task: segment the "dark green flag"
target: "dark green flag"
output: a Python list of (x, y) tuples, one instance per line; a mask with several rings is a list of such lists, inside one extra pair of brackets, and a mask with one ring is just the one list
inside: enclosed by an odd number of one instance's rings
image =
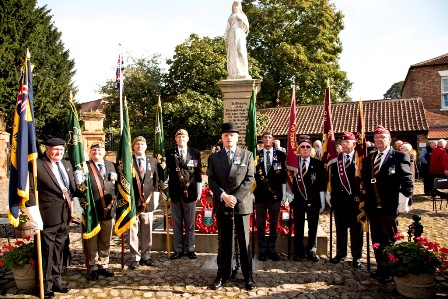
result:
[(161, 199), (166, 200), (169, 198), (168, 183), (168, 178), (166, 166), (166, 159), (164, 145), (164, 132), (163, 127), (162, 108), (160, 98), (157, 105), (156, 112), (155, 132), (153, 157), (157, 159), (158, 164), (157, 165), (158, 169), (159, 183), (159, 188)]
[[(255, 87), (253, 87), (248, 112), (248, 122), (246, 128), (246, 134), (245, 139), (246, 149), (253, 153), (254, 161), (254, 168), (258, 162), (257, 151), (257, 141), (256, 118), (256, 109), (255, 105), (256, 97), (257, 92)], [(251, 191), (252, 193), (256, 186), (255, 179)]]
[(72, 100), (71, 94), (69, 102), (71, 109), (69, 119), (69, 139), (67, 143), (69, 159), (73, 167), (76, 186), (76, 188), (74, 196), (79, 198), (80, 204), (84, 210), (84, 214), (82, 220), (83, 228), (83, 232), (82, 236), (84, 239), (88, 239), (96, 235), (101, 230), (96, 212), (95, 203), (91, 187), (88, 167), (87, 165), (82, 143), (82, 135), (77, 116), (77, 112)]
[(131, 138), (129, 124), (129, 119), (126, 100), (124, 101), (123, 110), (123, 127), (116, 158), (118, 175), (117, 187), (118, 189), (116, 217), (115, 234), (120, 235), (128, 229), (129, 229), (135, 220), (136, 212), (134, 197), (132, 180), (133, 174), (131, 144)]

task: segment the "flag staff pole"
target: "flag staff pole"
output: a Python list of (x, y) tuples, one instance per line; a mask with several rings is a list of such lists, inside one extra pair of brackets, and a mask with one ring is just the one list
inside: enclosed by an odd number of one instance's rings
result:
[(119, 43), (119, 63), (118, 68), (119, 66), (120, 82), (120, 91), (119, 89), (120, 97), (120, 133), (122, 133), (123, 127), (123, 99), (122, 101), (123, 93), (123, 81), (122, 66), (122, 62), (121, 43)]
[[(44, 299), (44, 289), (43, 278), (42, 259), (41, 238), (41, 234), (39, 229), (36, 235), (37, 258), (38, 273), (39, 287), (39, 291), (40, 299)], [(32, 160), (33, 168), (33, 176), (34, 186), (37, 186), (37, 164), (35, 159)], [(37, 187), (35, 187), (34, 190), (36, 206), (39, 206), (38, 194)], [(30, 59), (30, 54), (29, 49), (27, 49), (25, 66), (26, 68), (28, 64), (28, 60)]]

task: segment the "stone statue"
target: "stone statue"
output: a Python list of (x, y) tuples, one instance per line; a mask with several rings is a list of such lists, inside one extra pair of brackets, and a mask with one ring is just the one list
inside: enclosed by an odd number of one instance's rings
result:
[(228, 75), (227, 79), (251, 79), (248, 70), (248, 62), (246, 44), (246, 39), (249, 29), (249, 22), (242, 10), (242, 6), (240, 1), (234, 1), (232, 7), (232, 13), (228, 19), (227, 26), (224, 37), (226, 42), (227, 50), (227, 65)]

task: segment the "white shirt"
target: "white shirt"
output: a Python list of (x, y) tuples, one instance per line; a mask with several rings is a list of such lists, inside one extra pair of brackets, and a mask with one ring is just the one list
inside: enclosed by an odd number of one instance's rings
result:
[(306, 165), (306, 171), (308, 171), (310, 161), (310, 157), (309, 157), (305, 159), (304, 160), (301, 156), (300, 158), (300, 162), (299, 166), (301, 174), (302, 175), (303, 175), (302, 172), (302, 165), (304, 161)]
[[(48, 159), (50, 160), (52, 165), (51, 169), (57, 180), (59, 185), (61, 188), (65, 188), (65, 185), (62, 179), (55, 161)], [(65, 169), (65, 167), (61, 161), (59, 161), (59, 165), (62, 170), (63, 174), (65, 177), (65, 178), (70, 185), (70, 179), (69, 181), (68, 175)]]
[(350, 163), (352, 163), (354, 154), (354, 150), (349, 153), (350, 154), (343, 153), (343, 159), (344, 167), (346, 167), (346, 162), (347, 154), (350, 158)]
[(134, 154), (137, 164), (137, 168), (139, 165), (139, 159), (141, 159), (141, 162), (143, 166), (144, 172), (146, 172), (146, 165), (145, 160), (146, 162), (146, 157), (144, 156), (138, 156)]
[[(182, 158), (181, 156), (182, 160), (183, 161), (189, 162), (187, 160), (187, 148), (180, 148), (178, 147), (179, 158), (181, 155), (181, 153), (183, 153)], [(182, 151), (184, 152), (181, 152)]]

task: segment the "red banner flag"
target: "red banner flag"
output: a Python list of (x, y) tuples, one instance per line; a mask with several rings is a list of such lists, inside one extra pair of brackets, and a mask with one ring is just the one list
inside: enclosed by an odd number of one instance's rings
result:
[(355, 196), (359, 204), (359, 208), (360, 212), (356, 219), (360, 222), (363, 223), (365, 232), (369, 231), (368, 230), (368, 223), (366, 219), (366, 214), (364, 208), (365, 203), (363, 195), (364, 190), (362, 177), (364, 160), (367, 155), (367, 148), (365, 134), (365, 124), (364, 117), (362, 99), (359, 102), (359, 109), (357, 126), (355, 154), (356, 162), (355, 192)]
[(296, 116), (296, 108), (295, 89), (295, 85), (293, 85), (292, 94), (290, 113), (290, 119), (288, 133), (287, 156), (287, 160), (286, 162), (288, 171), (287, 172), (287, 182), (288, 186), (291, 191), (293, 190), (293, 181), (294, 173), (298, 171), (298, 161), (296, 152), (297, 148), (296, 141), (296, 133), (297, 127), (295, 122)]
[(330, 89), (329, 79), (326, 85), (325, 95), (324, 110), (323, 135), (322, 156), (322, 160), (326, 168), (331, 164), (336, 161), (337, 155), (336, 149), (336, 145), (333, 128), (331, 108)]

